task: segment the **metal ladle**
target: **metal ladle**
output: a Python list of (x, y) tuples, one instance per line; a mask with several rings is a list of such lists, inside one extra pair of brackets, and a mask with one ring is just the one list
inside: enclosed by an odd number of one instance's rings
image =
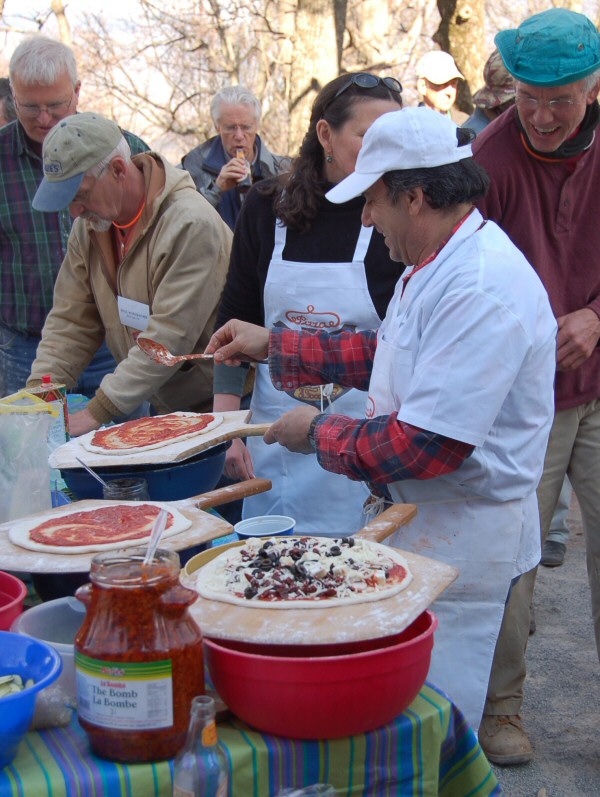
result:
[[(167, 349), (165, 345), (150, 339), (138, 336), (136, 341), (139, 348), (151, 359), (160, 364), (167, 366), (173, 366), (184, 361), (196, 359), (214, 359), (212, 354), (197, 353), (185, 355), (174, 355)], [(248, 360), (254, 364), (266, 364), (268, 360)]]
[(85, 463), (77, 456), (75, 458), (93, 478), (97, 480), (104, 488), (108, 488), (108, 484), (97, 474)]
[(168, 366), (172, 366), (184, 361), (196, 359), (212, 359), (213, 355), (199, 353), (184, 355), (174, 355), (162, 344), (153, 340), (137, 336), (137, 346), (149, 357), (157, 363)]

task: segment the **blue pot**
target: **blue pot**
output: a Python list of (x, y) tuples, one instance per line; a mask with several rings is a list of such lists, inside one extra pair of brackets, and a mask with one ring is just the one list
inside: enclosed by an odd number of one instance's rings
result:
[[(150, 501), (170, 501), (179, 500), (204, 493), (215, 488), (221, 477), (225, 463), (226, 450), (231, 443), (229, 441), (180, 462), (158, 465), (154, 464), (125, 466), (94, 467), (94, 471), (105, 481), (118, 478), (144, 478), (147, 482)], [(102, 499), (102, 486), (83, 469), (78, 468), (60, 469), (64, 481), (77, 500), (90, 499)]]

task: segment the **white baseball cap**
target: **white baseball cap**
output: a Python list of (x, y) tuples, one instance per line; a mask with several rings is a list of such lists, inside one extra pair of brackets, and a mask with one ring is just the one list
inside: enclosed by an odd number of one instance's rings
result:
[(435, 167), (455, 163), (463, 159), (472, 157), (471, 143), (459, 147), (457, 135), (458, 127), (449, 117), (426, 107), (407, 107), (401, 110), (383, 114), (367, 130), (356, 163), (355, 171), (328, 192), (325, 198), (336, 204), (345, 202), (363, 193), (387, 172)]
[(453, 58), (449, 53), (439, 50), (435, 50), (427, 53), (420, 59), (416, 66), (416, 73), (418, 78), (424, 78), (436, 85), (442, 85), (456, 78), (464, 79), (464, 77), (457, 67)]

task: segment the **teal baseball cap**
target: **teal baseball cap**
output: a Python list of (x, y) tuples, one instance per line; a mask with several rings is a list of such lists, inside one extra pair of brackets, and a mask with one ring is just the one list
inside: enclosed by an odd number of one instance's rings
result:
[(526, 19), (517, 29), (504, 30), (498, 33), (494, 40), (509, 73), (516, 79), (529, 85), (550, 87), (566, 85), (581, 80), (600, 68), (600, 35), (588, 16), (562, 8), (552, 8)]

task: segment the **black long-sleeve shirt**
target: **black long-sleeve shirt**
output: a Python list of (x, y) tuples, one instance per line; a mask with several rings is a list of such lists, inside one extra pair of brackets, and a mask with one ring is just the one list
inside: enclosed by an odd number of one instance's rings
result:
[[(263, 195), (256, 187), (247, 194), (236, 225), (227, 279), (218, 313), (217, 328), (233, 318), (264, 326), (264, 289), (274, 246), (276, 217), (273, 208), (274, 197)], [(285, 260), (318, 264), (338, 262), (342, 264), (352, 260), (360, 230), (360, 221), (364, 199), (359, 197), (341, 205), (330, 203), (324, 198), (309, 231), (302, 233), (288, 227), (283, 256)], [(404, 265), (391, 260), (382, 235), (374, 229), (365, 258), (365, 270), (368, 289), (378, 315), (383, 319), (396, 284), (404, 269)], [(230, 367), (215, 365), (215, 392), (237, 393), (234, 384), (238, 384), (241, 395), (245, 368), (241, 372), (237, 381)]]

